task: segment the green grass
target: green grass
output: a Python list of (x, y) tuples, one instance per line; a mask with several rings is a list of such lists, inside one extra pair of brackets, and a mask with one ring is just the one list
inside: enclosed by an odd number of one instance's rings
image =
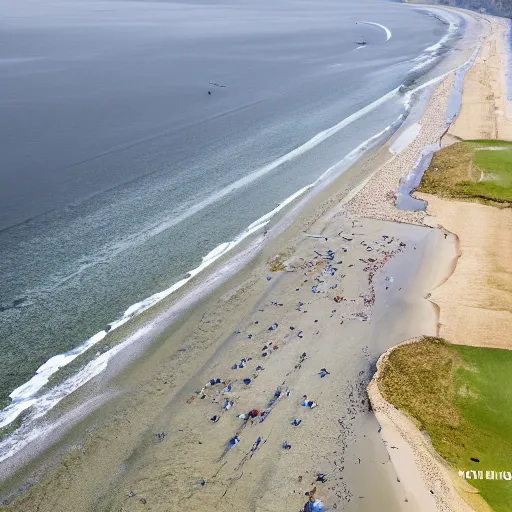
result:
[[(489, 140), (475, 140), (456, 143), (441, 150), (435, 154), (431, 164), (424, 175), (418, 191), (455, 199), (480, 202), (486, 204), (503, 207), (512, 207), (512, 142)], [(485, 150), (486, 147), (493, 147), (506, 148), (502, 150)]]
[[(411, 416), (421, 430), (427, 431), (437, 452), (456, 470), (481, 470), (512, 471), (512, 351), (450, 345), (436, 338), (424, 338), (420, 343), (402, 346), (392, 352), (382, 371), (379, 387), (385, 399)], [(479, 490), (482, 496), (495, 512), (510, 512), (512, 508), (512, 481), (471, 480), (471, 484)], [(470, 457), (480, 459), (479, 463), (471, 462)]]

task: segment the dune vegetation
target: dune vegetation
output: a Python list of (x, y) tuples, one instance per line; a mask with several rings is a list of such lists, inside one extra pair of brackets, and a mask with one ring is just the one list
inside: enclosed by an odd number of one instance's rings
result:
[(418, 191), (437, 195), (441, 197), (478, 202), (500, 207), (512, 207), (512, 142), (492, 140), (475, 140), (456, 143), (441, 150), (435, 154), (431, 164), (424, 175)]
[[(438, 338), (424, 338), (417, 343), (403, 345), (391, 352), (382, 369), (379, 388), (384, 398), (412, 418), (420, 430), (428, 433), (436, 450), (455, 470), (512, 471), (512, 389), (510, 382), (512, 367), (512, 351), (452, 345)], [(479, 490), (481, 495), (495, 512), (509, 512), (512, 501), (512, 481), (500, 480), (471, 480), (471, 484)]]

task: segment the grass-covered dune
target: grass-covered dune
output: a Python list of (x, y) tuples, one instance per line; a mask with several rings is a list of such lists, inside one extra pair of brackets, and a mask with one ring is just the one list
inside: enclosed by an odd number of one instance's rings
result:
[(512, 142), (492, 140), (461, 141), (445, 148), (435, 154), (431, 164), (425, 173), (417, 191), (436, 195), (441, 197), (478, 202), (500, 207), (512, 207)]
[[(420, 430), (428, 433), (437, 452), (456, 470), (512, 471), (512, 351), (451, 345), (438, 338), (423, 338), (420, 342), (402, 345), (392, 351), (382, 368), (378, 386), (384, 398), (412, 418)], [(512, 482), (504, 480), (471, 480), (471, 484), (479, 490), (482, 496), (495, 512), (510, 512), (512, 508)]]

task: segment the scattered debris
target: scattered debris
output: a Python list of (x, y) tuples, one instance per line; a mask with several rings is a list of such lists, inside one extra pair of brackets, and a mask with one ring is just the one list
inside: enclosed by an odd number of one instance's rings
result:
[(229, 447), (231, 448), (233, 447), (240, 442), (238, 435), (235, 435), (229, 442)]
[(311, 409), (315, 408), (318, 404), (314, 401), (310, 400), (307, 399), (307, 395), (303, 395), (303, 399), (301, 403), (301, 405), (305, 407), (309, 407)]

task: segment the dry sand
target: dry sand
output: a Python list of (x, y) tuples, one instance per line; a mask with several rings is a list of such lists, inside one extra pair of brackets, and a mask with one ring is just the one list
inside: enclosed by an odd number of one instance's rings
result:
[(418, 134), (405, 149), (392, 158), (380, 168), (370, 180), (363, 190), (346, 205), (345, 210), (352, 215), (403, 222), (421, 224), (425, 216), (425, 212), (402, 211), (395, 208), (395, 195), (401, 178), (405, 176), (414, 166), (425, 147), (434, 144), (439, 144), (442, 137), (446, 130), (446, 113), (451, 89), (454, 79), (454, 74), (450, 74), (441, 83), (431, 97), (428, 107), (421, 120), (421, 128)]
[(428, 212), (431, 216), (425, 220), (434, 225), (442, 225), (446, 230), (457, 234), (460, 257), (454, 273), (446, 283), (433, 292), (431, 298), (440, 308), (440, 336), (456, 344), (512, 349), (512, 254), (512, 211), (479, 204), (445, 200), (426, 194), (416, 194), (428, 202)]
[[(512, 226), (512, 211), (471, 203), (444, 200), (428, 194), (414, 194), (428, 202), (427, 216), (418, 220), (426, 225), (439, 226), (447, 231), (447, 237), (454, 241), (452, 265), (453, 274), (431, 292), (430, 298), (440, 309), (439, 335), (453, 343), (489, 347), (512, 348)], [(377, 418), (382, 427), (382, 435), (388, 446), (392, 443), (397, 449), (388, 451), (404, 487), (414, 489), (414, 495), (428, 504), (426, 488), (434, 490), (435, 507), (431, 508), (429, 504), (418, 510), (431, 510), (461, 512), (473, 510), (483, 511), (491, 510), (482, 499), (475, 498), (475, 489), (459, 479), (434, 450), (429, 440), (421, 434), (411, 420), (384, 400), (378, 390), (378, 371), (367, 389)], [(474, 65), (465, 77), (461, 113), (443, 139), (443, 146), (464, 139), (497, 138), (512, 141), (512, 123), (507, 93), (505, 72), (508, 68), (508, 37), (509, 23), (500, 19), (487, 17), (490, 30)], [(386, 353), (379, 360), (378, 367), (385, 363)], [(464, 500), (471, 496), (471, 508)], [(422, 478), (418, 478), (415, 468), (420, 471)]]
[(464, 83), (462, 108), (459, 115), (451, 127), (448, 133), (452, 140), (491, 139), (512, 140), (512, 121), (510, 107), (507, 97), (508, 53), (510, 23), (505, 19), (490, 17), (485, 17), (489, 24), (489, 32), (474, 64), (467, 74)]
[[(512, 348), (512, 242), (512, 211), (478, 204), (444, 200), (430, 195), (419, 193), (415, 196), (428, 201), (428, 215), (424, 223), (433, 226), (440, 225), (458, 236), (460, 259), (453, 275), (446, 284), (435, 291), (432, 298), (441, 308), (440, 335), (454, 343), (487, 347)], [(460, 139), (479, 139), (492, 138), (512, 140), (512, 113), (510, 103), (507, 98), (507, 78), (509, 66), (509, 22), (499, 18), (488, 17), (490, 30), (473, 67), (467, 74), (464, 84), (461, 113), (448, 132), (450, 142)]]

